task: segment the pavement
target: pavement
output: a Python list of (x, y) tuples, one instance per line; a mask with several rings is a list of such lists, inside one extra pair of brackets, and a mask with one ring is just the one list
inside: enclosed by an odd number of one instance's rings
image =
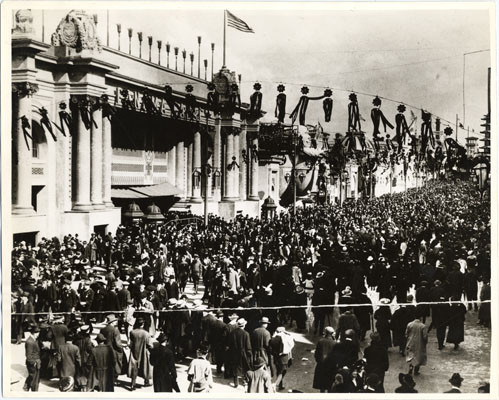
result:
[[(450, 389), (449, 379), (454, 372), (459, 372), (464, 379), (461, 389), (463, 393), (476, 393), (481, 381), (490, 381), (490, 362), (491, 330), (477, 325), (477, 312), (469, 311), (466, 316), (465, 329), (465, 340), (455, 352), (452, 344), (448, 344), (442, 351), (438, 350), (435, 330), (430, 332), (427, 348), (428, 360), (427, 365), (421, 367), (420, 375), (414, 377), (418, 393), (441, 393)], [(285, 327), (295, 338), (296, 345), (293, 351), (293, 365), (289, 369), (284, 381), (286, 387), (284, 391), (295, 391), (307, 393), (314, 393), (319, 392), (312, 388), (312, 384), (315, 366), (314, 355), (315, 345), (319, 338), (311, 332), (305, 333), (296, 332), (293, 327)], [(24, 354), (24, 345), (17, 345), (11, 344), (11, 390), (23, 392), (22, 388), (27, 375)], [(404, 357), (400, 355), (397, 348), (390, 348), (389, 353), (389, 360), (390, 366), (385, 376), (385, 391), (392, 394), (399, 385), (398, 376), (400, 372), (408, 373), (408, 366)], [(231, 384), (232, 380), (216, 375), (216, 368), (213, 366), (214, 386), (211, 393), (245, 393), (245, 387), (232, 388)], [(176, 364), (178, 381), (181, 392), (187, 392), (188, 384), (186, 372), (190, 359), (186, 359), (186, 363)], [(39, 388), (39, 392), (57, 392), (58, 379), (42, 380)], [(115, 387), (115, 392), (130, 393), (128, 389), (130, 380), (125, 376), (120, 376), (119, 385)], [(133, 394), (139, 395), (153, 391), (153, 387), (142, 387), (142, 379), (138, 378), (138, 388)], [(189, 284), (185, 293), (192, 299), (201, 298), (202, 290), (196, 295)], [(336, 308), (333, 326), (337, 321), (338, 312)], [(104, 325), (97, 325), (93, 337), (97, 332)], [(368, 344), (363, 342), (362, 348)], [(425, 324), (429, 326), (428, 319)]]

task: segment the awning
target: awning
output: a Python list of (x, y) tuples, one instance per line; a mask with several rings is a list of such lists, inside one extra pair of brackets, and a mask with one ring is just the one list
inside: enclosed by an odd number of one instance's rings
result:
[(128, 188), (136, 192), (145, 195), (149, 197), (158, 197), (173, 196), (182, 193), (182, 190), (178, 188), (167, 182), (165, 182), (160, 184), (149, 186), (132, 187)]
[(125, 199), (133, 199), (146, 198), (149, 197), (145, 195), (134, 191), (128, 188), (119, 189), (117, 188), (112, 188), (111, 191), (111, 196), (112, 198)]
[(125, 188), (112, 188), (111, 193), (111, 198), (130, 199), (136, 199), (156, 197), (161, 197), (174, 196), (182, 193), (182, 190), (174, 186), (167, 182), (163, 183), (149, 186), (137, 186)]

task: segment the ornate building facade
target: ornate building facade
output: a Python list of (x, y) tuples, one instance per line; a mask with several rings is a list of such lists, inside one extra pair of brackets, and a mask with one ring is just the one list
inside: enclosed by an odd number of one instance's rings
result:
[[(70, 232), (86, 239), (93, 232), (114, 232), (121, 220), (122, 208), (134, 201), (145, 211), (148, 205), (156, 202), (164, 212), (173, 204), (190, 210), (195, 214), (203, 214), (203, 199), (208, 198), (208, 211), (230, 219), (239, 213), (257, 216), (269, 185), (261, 186), (269, 167), (258, 165), (258, 117), (245, 112), (240, 100), (235, 73), (224, 68), (214, 76), (212, 86), (206, 80), (186, 74), (102, 45), (96, 34), (94, 20), (83, 11), (70, 11), (54, 30), (50, 44), (35, 40), (31, 26), (32, 17), (29, 9), (16, 12), (16, 25), (12, 33), (12, 225), (15, 240), (25, 240), (34, 243), (44, 237), (61, 236)], [(217, 101), (213, 103), (213, 93), (217, 93)]]

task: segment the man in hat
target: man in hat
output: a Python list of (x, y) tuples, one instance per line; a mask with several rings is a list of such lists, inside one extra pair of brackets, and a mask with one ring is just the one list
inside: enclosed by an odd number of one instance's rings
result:
[[(72, 343), (67, 342), (59, 346), (58, 353), (58, 358), (61, 360), (59, 366), (60, 378), (69, 377), (74, 379), (76, 375), (76, 371), (81, 367), (81, 358), (80, 351), (78, 347)], [(73, 340), (73, 336), (70, 332), (67, 339), (69, 340)]]
[(54, 318), (53, 324), (51, 328), (52, 332), (52, 344), (51, 346), (53, 350), (58, 350), (59, 346), (64, 344), (69, 331), (68, 327), (64, 323), (64, 316), (60, 315)]
[(75, 382), (78, 389), (83, 392), (87, 392), (87, 387), (88, 379), (90, 375), (90, 364), (92, 353), (93, 345), (90, 337), (91, 329), (91, 325), (83, 325), (79, 327), (78, 331), (74, 337), (72, 343), (77, 346), (80, 352), (81, 362), (80, 367), (77, 371)]
[(91, 318), (91, 314), (86, 312), (91, 311), (91, 307), (94, 299), (95, 294), (94, 290), (90, 286), (90, 280), (87, 279), (82, 282), (80, 289), (80, 307), (79, 307), (81, 311), (85, 312), (83, 316), (84, 320), (88, 323), (89, 319)]
[(150, 363), (149, 350), (152, 346), (152, 340), (149, 332), (145, 330), (145, 322), (143, 318), (139, 317), (136, 322), (137, 328), (130, 333), (130, 347), (129, 376), (131, 379), (131, 391), (135, 390), (137, 375), (143, 378), (145, 387), (150, 386), (150, 381), (152, 373), (152, 368)]
[(114, 352), (114, 356), (113, 358), (115, 363), (114, 368), (114, 377), (116, 381), (122, 370), (123, 354), (123, 347), (121, 342), (121, 338), (119, 330), (117, 327), (118, 321), (114, 314), (110, 314), (106, 316), (106, 326), (101, 329), (100, 333), (102, 333), (106, 339), (106, 345), (110, 346)]
[(379, 385), (380, 381), (379, 378), (376, 373), (369, 373), (366, 379), (366, 383), (365, 388), (360, 392), (363, 393), (382, 393), (379, 388), (381, 386)]
[(40, 330), (36, 323), (32, 322), (28, 322), (26, 328), (26, 339), (25, 343), (26, 365), (28, 372), (28, 376), (24, 384), (23, 390), (36, 392), (38, 390), (40, 378), (40, 368), (41, 364), (40, 353), (40, 348), (37, 340)]
[(449, 380), (449, 382), (452, 386), (450, 390), (443, 392), (446, 393), (461, 393), (460, 387), (464, 379), (461, 377), (459, 373), (453, 373), (453, 374)]
[(412, 376), (413, 375), (407, 374), (399, 373), (399, 381), (401, 385), (395, 389), (395, 393), (418, 393), (418, 391), (413, 388), (417, 385), (416, 384)]
[(409, 364), (409, 374), (415, 373), (415, 375), (419, 375), (419, 370), (421, 365), (426, 365), (427, 357), (426, 347), (428, 340), (427, 327), (420, 321), (420, 313), (416, 311), (416, 319), (408, 324), (406, 330), (406, 360)]
[(248, 332), (244, 329), (247, 323), (247, 321), (243, 318), (239, 318), (237, 321), (237, 328), (230, 332), (228, 339), (228, 355), (232, 369), (232, 375), (235, 389), (237, 388), (239, 383), (239, 377), (245, 377), (246, 372), (251, 369), (252, 361), (252, 350), (250, 336)]
[(223, 311), (219, 310), (216, 314), (216, 319), (213, 323), (211, 327), (210, 334), (208, 338), (208, 342), (210, 345), (212, 355), (216, 364), (217, 370), (217, 374), (221, 374), (225, 358), (225, 350), (227, 338), (225, 335), (226, 331), (226, 325), (224, 322), (224, 316)]
[(191, 266), (190, 271), (193, 284), (195, 293), (196, 295), (198, 292), (198, 285), (200, 278), (202, 275), (203, 266), (198, 254), (194, 254), (193, 259), (191, 263)]
[(24, 333), (23, 329), (27, 324), (31, 322), (35, 322), (34, 315), (34, 307), (32, 303), (29, 295), (26, 291), (22, 291), (19, 299), (17, 305), (17, 312), (18, 314), (16, 323), (17, 333), (17, 344), (21, 344)]
[(336, 336), (336, 340), (342, 340), (346, 331), (350, 329), (354, 330), (358, 338), (360, 334), (360, 326), (356, 316), (353, 314), (352, 309), (347, 307), (340, 308), (343, 312), (340, 316), (338, 320), (338, 326)]
[(274, 393), (274, 390), (271, 379), (271, 376), (268, 369), (268, 363), (261, 357), (257, 357), (254, 362), (253, 370), (247, 372), (246, 377), (248, 384), (247, 393)]
[(206, 359), (208, 352), (208, 348), (203, 345), (197, 351), (197, 358), (192, 361), (188, 368), (187, 373), (187, 377), (190, 382), (188, 390), (190, 392), (203, 392), (208, 393), (213, 386), (213, 381), (210, 362)]
[(269, 317), (262, 317), (260, 321), (260, 326), (253, 331), (251, 335), (251, 342), (253, 354), (253, 360), (259, 358), (263, 359), (266, 365), (270, 367), (270, 351), (269, 344), (271, 339), (271, 335), (267, 328), (270, 322)]
[(328, 325), (324, 330), (324, 336), (317, 343), (314, 355), (316, 363), (316, 367), (314, 372), (313, 385), (313, 389), (319, 389), (321, 393), (327, 392), (331, 387), (334, 374), (336, 367), (333, 355), (333, 351), (336, 344), (334, 337), (334, 329)]
[(107, 345), (105, 336), (101, 333), (96, 336), (97, 346), (92, 349), (92, 354), (90, 362), (91, 368), (90, 376), (87, 390), (92, 391), (97, 388), (102, 392), (114, 392), (115, 370), (115, 358), (114, 360), (115, 353), (111, 347)]
[(174, 355), (167, 344), (167, 336), (162, 332), (157, 339), (158, 343), (154, 345), (150, 352), (150, 361), (153, 368), (153, 380), (154, 392), (173, 392), (174, 388), (179, 386), (176, 381), (177, 377)]
[(71, 286), (71, 279), (65, 278), (63, 282), (64, 283), (61, 292), (59, 300), (60, 304), (60, 311), (65, 312), (64, 318), (67, 325), (70, 319), (70, 313), (74, 312), (76, 308), (80, 304), (80, 300), (78, 295), (75, 290)]
[(179, 299), (179, 287), (175, 279), (175, 277), (173, 274), (169, 276), (169, 281), (165, 284), (165, 288), (167, 292), (168, 296), (168, 299)]

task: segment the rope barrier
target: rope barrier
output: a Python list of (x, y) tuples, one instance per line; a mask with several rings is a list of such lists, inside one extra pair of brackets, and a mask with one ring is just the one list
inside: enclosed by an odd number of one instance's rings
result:
[[(136, 309), (133, 312), (158, 313), (183, 312), (188, 311), (202, 311), (206, 312), (213, 311), (237, 311), (244, 312), (254, 310), (271, 310), (290, 309), (339, 308), (387, 306), (405, 306), (432, 305), (445, 304), (449, 305), (454, 304), (465, 304), (461, 301), (452, 301), (432, 302), (407, 303), (393, 303), (385, 304), (377, 302), (377, 303), (336, 304), (322, 305), (296, 305), (278, 306), (256, 307), (247, 307), (249, 308), (238, 307), (201, 308), (201, 309), (192, 308), (164, 309), (159, 310), (155, 309), (153, 311)], [(82, 311), (50, 312), (24, 313), (11, 313), (11, 316), (45, 315), (52, 314), (50, 315), (83, 314), (119, 314), (126, 313), (126, 310), (116, 310), (114, 311)], [(491, 303), (491, 300), (485, 300), (481, 301), (477, 300), (469, 300), (466, 304), (478, 304)]]

